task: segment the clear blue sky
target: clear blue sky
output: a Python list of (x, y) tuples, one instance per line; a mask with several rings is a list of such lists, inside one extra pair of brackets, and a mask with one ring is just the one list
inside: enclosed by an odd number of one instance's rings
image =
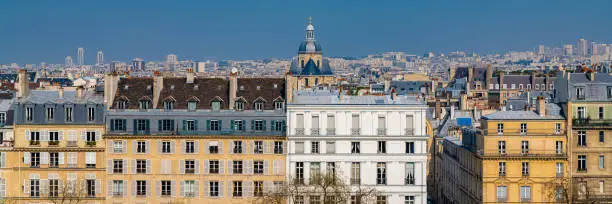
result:
[(533, 50), (540, 44), (557, 46), (568, 43), (573, 43), (580, 37), (612, 44), (612, 1), (603, 0), (599, 1), (498, 0), (492, 1), (383, 1), (361, 0), (340, 1), (320, 0), (297, 1), (291, 0), (272, 0), (250, 1), (222, 0), (207, 1), (195, 0), (105, 0), (101, 1), (63, 0), (1, 0), (0, 5), (0, 63), (62, 63), (65, 56), (72, 55), (76, 62), (76, 49), (81, 46), (86, 48), (86, 62), (94, 63), (97, 50), (102, 48), (107, 62), (114, 60), (128, 60), (138, 57), (148, 60), (163, 60), (168, 53), (176, 53), (180, 59), (255, 59), (294, 56), (303, 37), (308, 16), (312, 16), (316, 29), (316, 36), (321, 43), (326, 56), (358, 56), (387, 51), (404, 51), (419, 55), (426, 52), (473, 51), (480, 53), (504, 52), (511, 50)]

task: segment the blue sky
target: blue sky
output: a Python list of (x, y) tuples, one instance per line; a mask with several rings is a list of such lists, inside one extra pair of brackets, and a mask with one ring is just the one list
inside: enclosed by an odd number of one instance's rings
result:
[(138, 57), (148, 60), (163, 60), (168, 53), (177, 53), (179, 60), (284, 58), (295, 55), (299, 44), (304, 37), (304, 30), (308, 16), (312, 16), (317, 38), (323, 46), (325, 56), (359, 56), (388, 51), (402, 51), (420, 55), (427, 52), (474, 51), (480, 53), (504, 52), (511, 50), (533, 50), (540, 44), (557, 46), (574, 42), (580, 37), (606, 43), (612, 43), (612, 1), (519, 0), (471, 1), (379, 1), (361, 0), (341, 1), (319, 0), (300, 1), (278, 0), (252, 1), (225, 0), (221, 1), (181, 0), (108, 0), (100, 1), (60, 0), (1, 0), (0, 5), (0, 63), (63, 63), (64, 56), (71, 55), (76, 61), (76, 49), (84, 46), (86, 50), (86, 62), (93, 63), (98, 49), (104, 50), (106, 61), (127, 60)]

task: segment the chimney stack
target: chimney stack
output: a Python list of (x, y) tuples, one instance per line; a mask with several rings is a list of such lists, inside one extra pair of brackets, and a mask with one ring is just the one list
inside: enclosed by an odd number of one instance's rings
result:
[(76, 89), (76, 98), (79, 99), (83, 98), (85, 94), (84, 93), (84, 88), (82, 86), (78, 86)]
[(152, 108), (154, 109), (158, 107), (158, 101), (159, 101), (162, 89), (163, 89), (164, 79), (163, 75), (158, 71), (156, 71), (154, 72), (153, 83), (153, 106)]
[(469, 65), (468, 70), (468, 74), (467, 81), (469, 82), (474, 81), (474, 69), (473, 65)]
[(544, 97), (545, 96), (538, 96), (537, 100), (537, 104), (536, 107), (537, 111), (540, 116), (546, 116), (546, 103)]
[(64, 91), (63, 87), (60, 86), (58, 89), (58, 95), (60, 99), (63, 99), (64, 97)]
[(234, 109), (235, 107), (235, 102), (237, 95), (238, 87), (237, 83), (238, 71), (236, 68), (232, 68), (230, 73), (229, 80), (230, 78), (229, 85), (229, 107), (230, 109)]
[(27, 96), (29, 93), (29, 81), (27, 72), (25, 69), (21, 69), (18, 74), (18, 89), (17, 96), (21, 98)]
[(192, 68), (189, 68), (187, 73), (187, 77), (186, 82), (188, 84), (193, 84), (194, 82), (195, 74)]
[(468, 105), (467, 102), (467, 94), (463, 93), (462, 95), (461, 93), (460, 100), (460, 110), (467, 110)]
[(594, 81), (595, 79), (595, 72), (593, 71), (589, 71), (588, 73), (588, 77), (590, 81)]

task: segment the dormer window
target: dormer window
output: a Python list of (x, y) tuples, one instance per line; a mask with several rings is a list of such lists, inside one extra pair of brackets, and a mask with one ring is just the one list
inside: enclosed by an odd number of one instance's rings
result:
[(284, 105), (284, 103), (280, 101), (278, 101), (274, 103), (276, 105), (274, 105), (276, 110), (282, 110)]
[(165, 101), (164, 104), (164, 109), (167, 110), (173, 110), (174, 106), (174, 101)]
[(532, 86), (531, 88), (531, 84), (527, 84), (527, 90), (531, 90)]
[(576, 90), (576, 97), (579, 99), (583, 99), (585, 98), (584, 89), (583, 87), (577, 87)]
[(32, 121), (33, 119), (33, 107), (26, 107), (25, 115), (26, 121)]
[(211, 109), (214, 111), (220, 111), (221, 103), (222, 102), (217, 101), (213, 101), (211, 104)]
[(54, 120), (54, 114), (55, 110), (54, 112), (55, 109), (52, 107), (47, 107), (47, 112), (46, 117), (47, 115), (47, 120), (52, 121), (50, 120)]
[(236, 110), (240, 111), (244, 110), (244, 102), (240, 101), (238, 102), (236, 102)]
[(256, 102), (254, 105), (254, 109), (257, 111), (263, 111), (264, 107), (264, 103), (262, 102)]
[(139, 108), (142, 110), (146, 110), (150, 109), (150, 101), (148, 100), (141, 100), (139, 103)]
[(197, 102), (195, 101), (189, 101), (188, 104), (188, 110), (191, 111), (195, 111), (196, 109)]
[(127, 102), (125, 101), (117, 101), (115, 105), (116, 107), (116, 109), (126, 109), (127, 107)]

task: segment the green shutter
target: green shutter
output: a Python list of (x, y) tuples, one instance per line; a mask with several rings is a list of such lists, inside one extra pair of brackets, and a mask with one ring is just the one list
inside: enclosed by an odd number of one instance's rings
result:
[(218, 122), (219, 130), (223, 130), (223, 126), (222, 123), (223, 125), (223, 120), (218, 120)]
[(110, 128), (108, 128), (112, 131), (115, 131), (114, 127), (115, 125), (115, 121), (116, 120), (112, 119), (110, 121)]
[(183, 127), (182, 125), (182, 129), (183, 131), (187, 131), (187, 120), (183, 120), (182, 123)]
[(286, 131), (286, 123), (285, 125), (286, 121), (284, 120), (283, 119), (281, 126), (282, 124), (282, 131)]
[(145, 131), (148, 132), (150, 131), (150, 120), (148, 119), (146, 120), (145, 121)]
[(194, 120), (194, 131), (197, 131), (198, 129), (198, 120)]
[(125, 119), (122, 120), (123, 126), (122, 127), (122, 131), (127, 131), (127, 120)]
[(136, 126), (137, 122), (137, 119), (134, 119), (133, 122), (133, 130), (135, 135), (137, 131), (137, 124)]
[(271, 120), (271, 129), (272, 131), (276, 130), (276, 125), (275, 120)]
[(255, 120), (251, 120), (251, 130), (255, 130)]
[(173, 118), (171, 121), (170, 119), (171, 125), (171, 131), (175, 131), (175, 121)]
[(210, 120), (206, 120), (207, 126), (207, 130), (211, 130), (211, 125)]
[(158, 120), (158, 131), (160, 131), (161, 132), (163, 128), (163, 120), (159, 119), (161, 120)]
[(266, 124), (266, 120), (263, 120), (262, 123), (263, 123), (262, 126), (262, 130), (264, 130), (264, 132), (267, 128)]
[(235, 126), (234, 120), (231, 120), (230, 123), (230, 129), (233, 130), (237, 130), (237, 128)]
[(242, 120), (242, 129), (239, 130), (244, 131), (246, 130), (246, 120)]

